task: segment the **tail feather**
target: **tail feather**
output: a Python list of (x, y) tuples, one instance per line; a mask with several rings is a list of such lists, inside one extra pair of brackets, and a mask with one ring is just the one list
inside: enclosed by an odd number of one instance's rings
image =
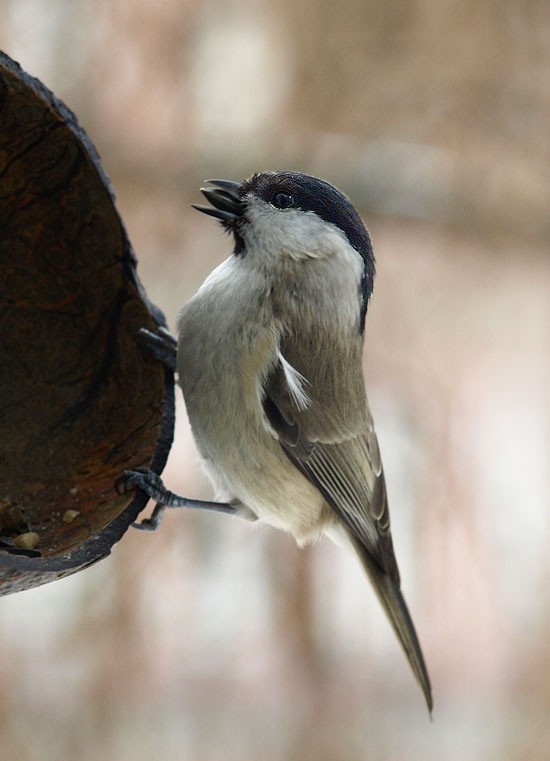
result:
[(423, 692), (429, 711), (431, 716), (433, 708), (433, 701), (430, 681), (418, 638), (409, 612), (403, 596), (397, 583), (385, 572), (359, 543), (352, 538), (353, 544), (368, 575), (376, 593), (397, 636), (414, 674)]

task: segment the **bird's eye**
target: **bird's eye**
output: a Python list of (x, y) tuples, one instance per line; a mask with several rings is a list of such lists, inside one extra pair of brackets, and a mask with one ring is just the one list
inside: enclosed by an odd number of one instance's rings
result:
[(283, 209), (291, 208), (294, 204), (294, 198), (291, 194), (284, 192), (278, 192), (273, 196), (272, 203), (276, 208)]

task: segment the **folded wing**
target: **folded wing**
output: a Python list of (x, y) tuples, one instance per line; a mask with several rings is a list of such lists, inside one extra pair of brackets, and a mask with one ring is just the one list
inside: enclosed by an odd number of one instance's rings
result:
[[(392, 542), (388, 505), (383, 471), (377, 439), (365, 391), (361, 368), (360, 343), (355, 350), (359, 356), (339, 358), (333, 356), (334, 368), (321, 367), (313, 361), (305, 367), (303, 357), (313, 357), (312, 352), (300, 351), (288, 341), (281, 346), (279, 361), (264, 381), (264, 411), (271, 426), (278, 435), (280, 444), (290, 460), (321, 493), (340, 521), (364, 566), (422, 688), (430, 711), (432, 707), (431, 686), (414, 626), (400, 590), (400, 579)], [(339, 368), (345, 368), (345, 379), (338, 378)]]

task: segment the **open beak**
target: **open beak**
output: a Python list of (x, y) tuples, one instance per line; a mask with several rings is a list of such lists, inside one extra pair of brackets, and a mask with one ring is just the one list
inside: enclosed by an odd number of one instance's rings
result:
[(191, 204), (191, 206), (201, 212), (216, 218), (225, 223), (233, 223), (244, 213), (244, 205), (241, 200), (238, 193), (241, 184), (232, 181), (215, 179), (217, 180), (205, 180), (216, 187), (212, 188), (200, 188), (201, 192), (212, 206), (208, 206), (197, 204)]

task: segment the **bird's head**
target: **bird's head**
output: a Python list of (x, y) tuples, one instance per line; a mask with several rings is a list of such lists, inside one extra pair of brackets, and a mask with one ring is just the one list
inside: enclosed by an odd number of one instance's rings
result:
[(286, 258), (297, 261), (329, 257), (343, 247), (351, 247), (361, 260), (363, 276), (361, 281), (362, 309), (363, 317), (373, 287), (374, 271), (374, 257), (369, 233), (357, 211), (347, 196), (328, 182), (299, 172), (266, 172), (257, 174), (241, 183), (224, 180), (208, 180), (210, 187), (200, 188), (210, 205), (192, 205), (198, 210), (220, 220), (224, 228), (233, 234), (235, 242), (234, 255), (244, 257), (252, 255), (265, 257)]

